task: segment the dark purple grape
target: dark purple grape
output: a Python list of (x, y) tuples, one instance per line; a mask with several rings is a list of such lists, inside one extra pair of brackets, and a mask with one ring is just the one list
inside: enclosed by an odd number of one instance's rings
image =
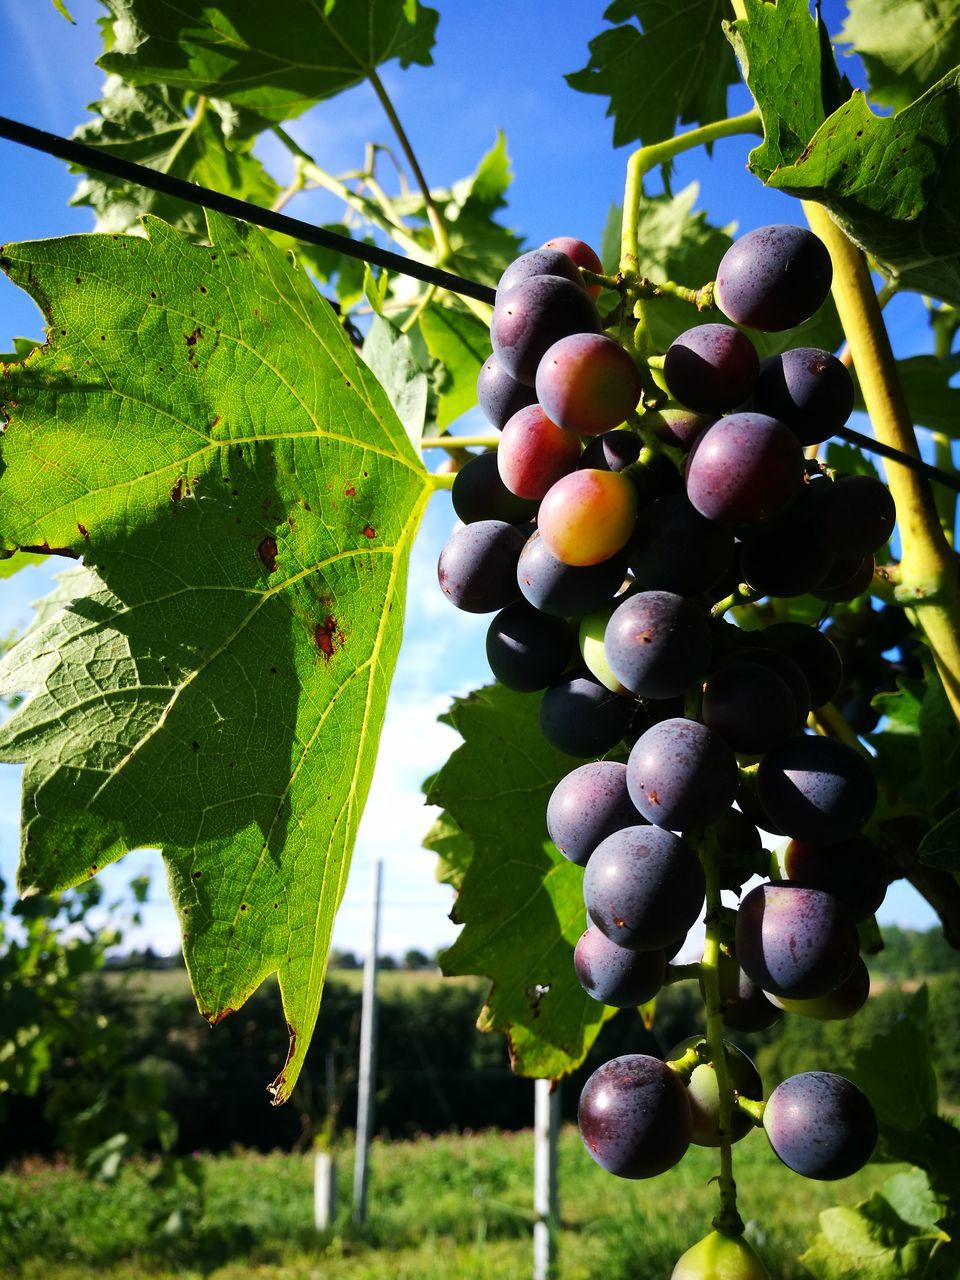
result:
[(497, 361), (513, 379), (534, 386), (538, 364), (546, 351), (558, 340), (571, 334), (600, 331), (600, 321), (595, 305), (582, 285), (556, 276), (540, 275), (524, 280), (498, 297), (491, 324), (491, 340)]
[(820, 889), (832, 894), (842, 902), (856, 923), (873, 914), (883, 902), (887, 886), (886, 872), (878, 849), (874, 843), (860, 834), (841, 842), (824, 846), (793, 840), (781, 851), (776, 854), (777, 873), (772, 879), (789, 881), (807, 887)]
[[(726, 1136), (720, 1126), (720, 1096), (715, 1067), (712, 1062), (702, 1062), (691, 1074), (686, 1086), (692, 1121), (691, 1141), (698, 1146), (719, 1147)], [(739, 1095), (747, 1099), (760, 1100), (763, 1092), (761, 1078), (750, 1058), (732, 1043), (724, 1042), (723, 1049), (729, 1076), (733, 1087)], [(729, 1141), (736, 1143), (753, 1130), (754, 1123), (751, 1117), (736, 1108), (732, 1111)], [(703, 1040), (703, 1036), (695, 1035), (683, 1040), (667, 1053), (667, 1061), (675, 1061)]]
[(753, 396), (752, 407), (781, 421), (793, 431), (802, 445), (807, 446), (821, 443), (837, 433), (851, 415), (854, 399), (853, 380), (845, 365), (829, 352), (814, 348), (795, 348), (771, 357), (762, 363)]
[(717, 419), (714, 414), (703, 414), (681, 408), (664, 408), (651, 416), (654, 431), (658, 439), (663, 443), (680, 449), (686, 453), (692, 448), (699, 435)]
[(869, 971), (863, 960), (859, 957), (850, 976), (834, 990), (820, 997), (802, 1000), (793, 1000), (771, 996), (770, 1000), (777, 1003), (785, 1012), (822, 1021), (845, 1020), (853, 1016), (863, 1007), (869, 997), (870, 985)]
[(502, 430), (507, 421), (519, 410), (537, 402), (534, 387), (517, 382), (505, 371), (492, 354), (482, 366), (477, 383), (477, 393), (479, 406), (486, 417), (498, 430)]
[(566, 620), (537, 611), (525, 601), (519, 600), (506, 607), (491, 622), (486, 639), (486, 655), (493, 675), (508, 688), (521, 692), (531, 692), (544, 689), (562, 676), (574, 651), (574, 636)]
[(628, 796), (626, 782), (626, 768), (624, 764), (612, 761), (597, 761), (583, 765), (569, 773), (554, 788), (547, 806), (546, 821), (550, 838), (565, 857), (577, 865), (584, 866), (595, 848), (610, 835), (626, 827), (640, 824), (643, 820)]
[(612, 614), (605, 633), (604, 646), (610, 667), (623, 686), (642, 698), (665, 699), (679, 696), (702, 677), (709, 664), (711, 639), (708, 615), (689, 601), (676, 594), (660, 591), (645, 591), (627, 598)]
[(832, 281), (832, 266), (829, 253), (821, 240), (806, 228), (785, 224), (760, 227), (738, 238), (723, 257), (718, 268), (715, 290), (715, 302), (725, 316), (738, 324), (768, 332), (777, 332), (797, 326), (814, 314), (827, 298)]
[(536, 376), (536, 389), (539, 402), (552, 421), (578, 435), (594, 436), (610, 431), (626, 420), (636, 408), (642, 389), (639, 372), (633, 359), (621, 345), (603, 334), (575, 333), (561, 339), (547, 350), (539, 364)]
[(534, 277), (547, 276), (564, 278), (584, 289), (583, 279), (578, 268), (569, 255), (555, 248), (542, 247), (525, 253), (509, 264), (502, 274), (498, 283), (496, 293), (497, 301), (510, 289), (524, 281)]
[(677, 1164), (688, 1148), (691, 1131), (691, 1117), (684, 1087), (677, 1074), (658, 1059), (644, 1055), (625, 1055), (603, 1064), (587, 1080), (579, 1100), (578, 1119), (582, 1140), (594, 1160), (609, 1172), (621, 1177), (636, 1179), (656, 1176)]
[(492, 612), (503, 608), (519, 596), (516, 577), (519, 557), (527, 539), (526, 529), (497, 520), (483, 520), (455, 529), (439, 555), (438, 578), (443, 593), (461, 610), (476, 613)]
[(812, 513), (817, 522), (821, 541), (838, 557), (857, 560), (872, 555), (882, 547), (892, 534), (896, 521), (896, 509), (889, 491), (880, 481), (870, 476), (855, 475), (842, 477), (830, 485), (818, 485)]
[(640, 506), (647, 505), (660, 498), (684, 492), (684, 481), (678, 469), (669, 457), (664, 453), (654, 457), (641, 466), (632, 470), (630, 476), (637, 489)]
[(526, 524), (536, 517), (537, 503), (516, 496), (507, 489), (500, 477), (496, 452), (487, 452), (471, 458), (455, 475), (451, 493), (453, 507), (459, 519), (465, 524), (486, 520), (497, 520), (513, 524)]
[(664, 950), (646, 951), (642, 952), (621, 947), (612, 942), (598, 929), (590, 926), (576, 943), (574, 954), (574, 966), (577, 977), (585, 992), (593, 999), (616, 1008), (636, 1007), (652, 999), (662, 986), (666, 968), (666, 958)]
[(761, 762), (758, 773), (758, 793), (761, 804), (781, 830), (792, 838), (816, 844), (835, 844), (848, 839), (857, 833), (873, 812), (877, 797), (877, 786), (871, 766), (867, 759), (851, 747), (826, 737), (803, 735), (789, 740), (768, 753)]
[(799, 666), (791, 659), (781, 652), (763, 647), (761, 639), (760, 645), (756, 644), (740, 655), (735, 655), (735, 660), (743, 660), (766, 668), (774, 672), (786, 683), (794, 697), (796, 708), (795, 732), (800, 732), (805, 724), (811, 707), (809, 687)]
[(622, 553), (594, 566), (576, 567), (566, 565), (553, 556), (538, 533), (534, 533), (523, 547), (517, 567), (517, 579), (520, 591), (530, 604), (543, 612), (563, 617), (581, 616), (612, 600), (623, 584), (627, 572), (626, 556)]
[(605, 936), (620, 946), (643, 951), (663, 949), (695, 923), (704, 902), (705, 884), (701, 864), (692, 849), (675, 835), (655, 827), (637, 825), (617, 831), (599, 844), (587, 862), (583, 885), (584, 900), (590, 919)]
[(844, 603), (854, 600), (868, 590), (871, 584), (875, 568), (875, 561), (871, 554), (859, 560), (836, 559), (830, 572), (824, 582), (818, 585), (812, 593), (819, 599), (832, 603)]
[(643, 446), (641, 439), (631, 431), (624, 429), (616, 429), (604, 433), (589, 441), (583, 451), (578, 465), (582, 469), (592, 469), (619, 472), (636, 462)]
[(590, 675), (580, 674), (562, 679), (546, 690), (540, 704), (540, 729), (552, 746), (570, 755), (581, 757), (599, 756), (610, 750), (622, 740), (629, 727), (637, 706), (632, 700), (613, 693)]
[(671, 830), (697, 829), (709, 825), (733, 804), (739, 779), (736, 759), (731, 749), (713, 730), (698, 722), (682, 718), (673, 718), (652, 726), (633, 747), (627, 763), (627, 786), (632, 801), (647, 820), (657, 826)]
[(749, 526), (781, 514), (798, 496), (803, 485), (804, 461), (801, 448), (793, 433), (776, 420), (760, 413), (744, 412), (721, 418), (700, 437), (688, 458), (686, 473), (686, 492), (691, 503), (706, 518), (731, 526)]
[(760, 664), (751, 662), (748, 650), (741, 658), (734, 658), (724, 663), (708, 678), (704, 687), (702, 713), (704, 723), (719, 734), (735, 752), (751, 755), (762, 754), (792, 736), (796, 731), (797, 710), (796, 699), (788, 686), (777, 672)]
[(809, 593), (824, 581), (834, 562), (834, 554), (826, 549), (818, 535), (818, 524), (812, 514), (795, 507), (775, 521), (767, 522), (752, 530), (744, 537), (740, 553), (741, 578), (752, 588), (763, 595), (789, 598)]
[[(743, 1032), (754, 1032), (768, 1029), (783, 1017), (783, 1011), (769, 1000), (762, 989), (746, 975), (735, 959), (731, 959), (726, 965), (721, 961), (721, 1001), (723, 1022), (727, 1029)], [(703, 984), (701, 980), (701, 993), (703, 993)]]
[(805, 1177), (821, 1180), (834, 1180), (854, 1174), (868, 1161), (876, 1145), (878, 1129), (875, 1113), (868, 1099), (851, 1081), (833, 1073), (814, 1071), (792, 1076), (777, 1086), (767, 1102), (763, 1117), (763, 1126), (772, 1149), (788, 1168)]
[(774, 835), (783, 836), (784, 832), (778, 828), (771, 816), (764, 809), (757, 794), (756, 773), (741, 774), (737, 793), (736, 802), (741, 811), (762, 831), (768, 832)]
[(742, 403), (751, 394), (759, 369), (759, 359), (751, 340), (735, 328), (721, 324), (703, 324), (682, 332), (671, 344), (664, 357), (663, 377), (670, 394), (686, 408), (703, 413), (714, 414), (729, 410)]
[(817, 708), (832, 700), (840, 688), (843, 678), (843, 665), (839, 651), (827, 636), (811, 627), (796, 623), (785, 622), (766, 627), (762, 634), (764, 644), (793, 660), (801, 670), (808, 684), (811, 707)]
[(736, 918), (736, 952), (741, 966), (748, 976), (766, 992), (793, 999), (819, 997), (834, 989), (850, 975), (859, 955), (857, 930), (849, 914), (837, 898), (823, 891), (785, 884), (757, 886), (742, 899)]
[(752, 876), (765, 873), (769, 859), (764, 849), (756, 826), (739, 810), (731, 808), (722, 813), (714, 824), (717, 868), (722, 888), (736, 891)]
[(681, 595), (695, 595), (710, 591), (724, 578), (734, 564), (734, 538), (732, 532), (702, 517), (682, 494), (660, 498), (641, 510), (627, 549), (629, 565), (642, 589), (672, 592)]

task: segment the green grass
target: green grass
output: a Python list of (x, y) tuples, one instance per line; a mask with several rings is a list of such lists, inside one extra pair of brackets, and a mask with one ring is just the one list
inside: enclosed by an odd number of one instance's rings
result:
[[(312, 1227), (312, 1157), (304, 1155), (242, 1153), (201, 1159), (206, 1175), (206, 1200), (201, 1217), (181, 1234), (164, 1234), (160, 1226), (178, 1202), (176, 1194), (150, 1187), (150, 1165), (128, 1168), (115, 1184), (92, 1183), (66, 1167), (34, 1163), (0, 1174), (0, 1275), (15, 1280), (155, 1280), (174, 1276), (223, 1280), (515, 1280), (529, 1274), (533, 1138), (526, 1132), (454, 1136), (373, 1145), (367, 1225), (361, 1232), (348, 1224), (352, 1152), (346, 1149), (337, 1157), (342, 1212), (337, 1228), (319, 1237)], [(716, 1168), (716, 1153), (693, 1147), (678, 1167), (653, 1181), (633, 1183), (606, 1176), (586, 1154), (574, 1129), (565, 1129), (561, 1137), (559, 1182), (561, 1199), (560, 1280), (666, 1280), (679, 1253), (708, 1230), (717, 1194), (708, 1183)], [(817, 1231), (817, 1212), (831, 1205), (863, 1198), (893, 1172), (889, 1166), (872, 1166), (840, 1184), (813, 1183), (792, 1175), (778, 1163), (758, 1133), (736, 1147), (742, 1213), (776, 1280), (800, 1280), (808, 1274), (794, 1260)]]

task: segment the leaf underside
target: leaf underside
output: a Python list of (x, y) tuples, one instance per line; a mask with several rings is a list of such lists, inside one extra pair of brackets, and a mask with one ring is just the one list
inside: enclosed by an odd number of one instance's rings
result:
[(400, 635), (408, 552), (428, 492), (424, 471), (391, 405), (306, 275), (258, 230), (211, 214), (209, 246), (190, 245), (162, 221), (145, 219), (148, 237), (86, 236), (5, 247), (0, 264), (45, 309), (50, 344), (2, 373), (0, 407), (6, 419), (0, 476), (0, 548), (48, 549), (83, 558), (89, 577), (60, 611), (47, 611), (0, 666), (0, 688), (31, 695), (0, 731), (0, 760), (24, 763), (21, 890), (55, 891), (76, 884), (135, 846), (161, 849), (183, 931), (184, 953), (201, 1012), (213, 1023), (240, 1005), (268, 974), (277, 972), (291, 1040), (289, 1061), (272, 1089), (282, 1102), (293, 1088), (317, 1017), (329, 940), (369, 782)]

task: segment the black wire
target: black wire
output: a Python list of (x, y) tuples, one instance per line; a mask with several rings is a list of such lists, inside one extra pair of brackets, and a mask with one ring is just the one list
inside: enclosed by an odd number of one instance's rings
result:
[[(121, 179), (233, 217), (372, 264), (377, 265), (486, 303), (494, 304), (495, 292), (492, 288), (443, 270), (288, 216), (152, 169), (79, 142), (0, 116), (0, 137), (56, 157), (81, 167), (110, 174)], [(835, 433), (865, 450), (895, 461), (955, 491), (960, 492), (960, 478), (846, 427)]]
[(405, 274), (456, 293), (492, 304), (496, 294), (492, 288), (443, 270), (288, 216), (152, 169), (93, 147), (0, 116), (0, 137), (26, 146), (88, 169), (104, 172), (121, 179), (162, 193), (372, 264)]

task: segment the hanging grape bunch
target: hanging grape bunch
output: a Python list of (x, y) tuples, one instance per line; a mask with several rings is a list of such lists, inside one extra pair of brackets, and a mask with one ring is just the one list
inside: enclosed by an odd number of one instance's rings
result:
[[(747, 334), (730, 323), (701, 323), (678, 335), (661, 358), (634, 351), (607, 334), (595, 301), (602, 264), (582, 241), (558, 239), (515, 260), (500, 280), (491, 327), (493, 352), (478, 377), (479, 406), (501, 434), (497, 451), (472, 458), (455, 477), (451, 499), (461, 522), (439, 556), (440, 588), (461, 610), (495, 613), (485, 641), (490, 670), (507, 688), (542, 692), (539, 725), (552, 746), (584, 761), (556, 786), (545, 813), (548, 834), (565, 857), (582, 868), (588, 927), (574, 950), (576, 976), (590, 997), (617, 1008), (651, 1001), (706, 901), (706, 943), (698, 971), (708, 1030), (676, 1047), (666, 1060), (631, 1054), (605, 1063), (586, 1082), (579, 1106), (580, 1135), (596, 1162), (619, 1177), (649, 1178), (677, 1164), (691, 1142), (721, 1148), (721, 1210), (712, 1233), (683, 1255), (673, 1277), (767, 1275), (742, 1233), (732, 1176), (731, 1146), (761, 1124), (778, 1158), (803, 1177), (844, 1178), (869, 1160), (878, 1132), (871, 1104), (852, 1083), (832, 1073), (810, 1071), (781, 1082), (763, 1104), (761, 1081), (748, 1057), (722, 1039), (723, 1030), (761, 1030), (789, 1012), (820, 1019), (848, 1018), (866, 1001), (869, 985), (856, 925), (876, 911), (887, 887), (879, 852), (861, 831), (876, 805), (876, 787), (869, 759), (847, 744), (806, 730), (808, 716), (845, 688), (841, 653), (822, 631), (787, 621), (747, 633), (723, 616), (740, 602), (813, 594), (826, 605), (853, 600), (870, 586), (876, 553), (892, 533), (896, 514), (887, 488), (869, 476), (834, 476), (804, 454), (842, 428), (853, 407), (853, 384), (844, 364), (827, 351), (798, 347), (761, 362)], [(830, 292), (831, 263), (822, 241), (802, 227), (769, 225), (739, 238), (720, 262), (712, 299), (734, 325), (780, 332), (809, 319)], [(733, 909), (721, 902), (721, 889), (738, 893), (755, 873), (768, 877)], [(757, 826), (788, 841), (775, 855), (763, 851)], [(612, 333), (629, 333), (620, 307), (609, 317)]]

